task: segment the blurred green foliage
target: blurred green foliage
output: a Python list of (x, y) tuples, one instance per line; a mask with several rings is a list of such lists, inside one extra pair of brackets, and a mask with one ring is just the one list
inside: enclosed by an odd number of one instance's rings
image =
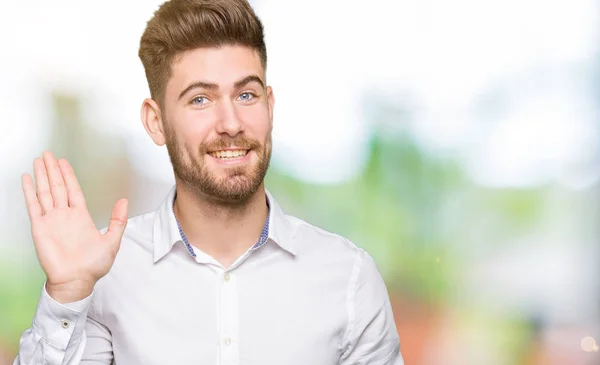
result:
[(462, 170), (459, 161), (447, 158), (438, 158), (428, 155), (407, 135), (395, 135), (392, 139), (376, 132), (371, 139), (370, 157), (363, 173), (344, 183), (332, 185), (320, 185), (303, 182), (271, 168), (266, 181), (268, 189), (278, 198), (286, 211), (325, 229), (345, 236), (371, 253), (377, 262), (390, 289), (432, 304), (444, 301), (459, 281), (463, 264), (459, 250), (462, 240), (468, 239), (469, 232), (484, 218), (490, 222), (490, 237), (496, 240), (518, 235), (531, 228), (541, 218), (547, 193), (542, 190), (510, 190), (486, 189), (473, 185)]
[(302, 182), (286, 175), (276, 169), (271, 169), (266, 180), (268, 189), (278, 198), (286, 211), (325, 229), (345, 236), (368, 251), (375, 259), (391, 290), (400, 290), (424, 300), (440, 301), (452, 280), (452, 261), (446, 259), (446, 242), (451, 238), (444, 232), (442, 218), (440, 214), (445, 195), (452, 189), (460, 189), (464, 181), (458, 165), (445, 161), (437, 161), (427, 157), (407, 138), (388, 139), (375, 135), (372, 140), (370, 157), (364, 173), (347, 182), (334, 185), (317, 185)]
[(0, 327), (0, 346), (4, 345), (8, 350), (17, 351), (21, 333), (27, 328), (31, 327), (33, 318), (45, 278), (44, 274), (39, 265), (32, 265), (28, 268), (20, 267), (16, 267), (12, 262), (0, 259), (0, 312), (2, 324)]

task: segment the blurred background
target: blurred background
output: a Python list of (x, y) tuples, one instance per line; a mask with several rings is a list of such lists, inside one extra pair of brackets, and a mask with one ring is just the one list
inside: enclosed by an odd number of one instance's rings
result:
[[(600, 338), (599, 241), (600, 195), (600, 4), (595, 0), (371, 0), (366, 3), (346, 0), (253, 0), (252, 4), (265, 24), (269, 55), (268, 80), (276, 93), (274, 155), (266, 185), (287, 212), (348, 237), (373, 254), (389, 287), (406, 365), (507, 365), (600, 364), (597, 342)], [(174, 182), (166, 149), (153, 146), (139, 119), (140, 102), (149, 94), (137, 50), (145, 24), (162, 1), (0, 0), (0, 293), (0, 365), (13, 363), (21, 333), (30, 326), (44, 279), (34, 252), (20, 184), (21, 173), (32, 172), (32, 160), (48, 149), (72, 162), (99, 228), (106, 225), (115, 200), (129, 196), (131, 216), (155, 209)]]

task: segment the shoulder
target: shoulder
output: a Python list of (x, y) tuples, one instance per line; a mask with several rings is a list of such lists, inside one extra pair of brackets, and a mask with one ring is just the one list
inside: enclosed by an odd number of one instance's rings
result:
[[(111, 312), (111, 306), (115, 298), (123, 296), (128, 280), (134, 277), (140, 277), (140, 275), (136, 275), (135, 270), (143, 271), (141, 266), (145, 262), (152, 262), (153, 223), (156, 212), (149, 212), (128, 218), (127, 225), (121, 241), (120, 247), (114, 262), (109, 272), (97, 282), (94, 290), (94, 294), (89, 315), (99, 322), (105, 324), (108, 319), (106, 315)], [(106, 226), (99, 229), (100, 233), (104, 234), (108, 228)]]
[(286, 215), (286, 219), (291, 232), (291, 237), (294, 247), (300, 255), (307, 255), (323, 262), (327, 262), (344, 266), (355, 280), (361, 280), (381, 282), (381, 274), (377, 264), (372, 255), (362, 247), (347, 237), (327, 230), (294, 216)]
[(362, 259), (366, 252), (349, 238), (337, 233), (325, 229), (294, 216), (286, 215), (286, 219), (290, 230), (290, 239), (292, 240), (294, 248), (301, 254), (314, 254), (320, 257), (334, 259), (339, 262), (341, 260), (351, 265)]
[[(138, 240), (146, 238), (152, 239), (154, 220), (156, 215), (156, 211), (152, 211), (131, 217), (128, 218), (126, 227), (123, 236), (122, 241), (134, 240)], [(107, 231), (108, 227), (109, 226), (105, 226), (98, 230), (103, 234)]]
[[(137, 270), (144, 270), (153, 263), (154, 231), (154, 219), (157, 212), (149, 212), (129, 218), (123, 236), (121, 240), (120, 247), (114, 262), (108, 274), (98, 282), (109, 282), (116, 278), (119, 280), (126, 276), (130, 276)], [(103, 227), (99, 232), (104, 233), (107, 231), (107, 227)]]
[(294, 243), (294, 248), (298, 251), (297, 259), (304, 262), (308, 262), (311, 269), (321, 273), (329, 278), (336, 277), (344, 281), (339, 285), (345, 285), (348, 293), (355, 293), (350, 295), (358, 300), (371, 298), (375, 303), (384, 303), (387, 299), (387, 288), (377, 264), (370, 253), (345, 236), (324, 229), (293, 216), (287, 216)]

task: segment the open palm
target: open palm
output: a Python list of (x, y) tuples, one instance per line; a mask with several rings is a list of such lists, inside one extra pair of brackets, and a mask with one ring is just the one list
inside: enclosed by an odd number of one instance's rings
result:
[(127, 199), (122, 199), (117, 202), (113, 210), (108, 230), (103, 234), (96, 228), (87, 208), (84, 196), (70, 163), (63, 159), (57, 161), (51, 153), (45, 152), (42, 158), (37, 158), (34, 163), (35, 188), (32, 178), (26, 173), (22, 178), (22, 184), (31, 225), (31, 229), (37, 256), (47, 277), (47, 289), (53, 288), (66, 302), (82, 299), (92, 291), (96, 282), (108, 273), (115, 259), (127, 221)]

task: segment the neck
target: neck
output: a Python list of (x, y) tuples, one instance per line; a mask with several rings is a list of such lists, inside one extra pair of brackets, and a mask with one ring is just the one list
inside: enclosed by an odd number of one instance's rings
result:
[(195, 246), (221, 263), (226, 267), (230, 266), (236, 259), (257, 242), (268, 215), (268, 208), (266, 204), (266, 195), (263, 183), (259, 188), (247, 201), (239, 204), (230, 204), (218, 201), (195, 191), (181, 181), (176, 181), (176, 190), (177, 194), (174, 206), (174, 213), (191, 245)]

